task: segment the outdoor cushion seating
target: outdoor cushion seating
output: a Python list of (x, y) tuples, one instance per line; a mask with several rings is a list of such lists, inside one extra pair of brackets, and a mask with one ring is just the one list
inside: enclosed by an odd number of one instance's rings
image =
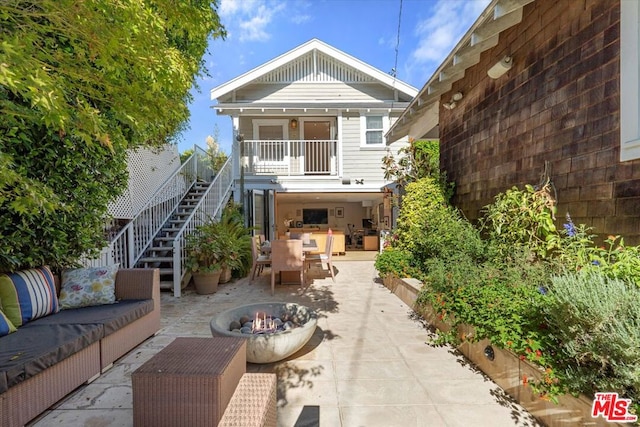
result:
[[(62, 310), (36, 318), (27, 321), (15, 331), (0, 337), (0, 427), (23, 426), (79, 386), (96, 378), (114, 362), (160, 329), (160, 296), (159, 271), (155, 269), (120, 269), (115, 276), (115, 303)], [(0, 279), (6, 292), (7, 275), (3, 275)], [(19, 309), (28, 314), (23, 303)], [(56, 289), (58, 293), (60, 286), (56, 280)], [(15, 311), (11, 316), (17, 318)], [(47, 274), (44, 269), (39, 273)]]

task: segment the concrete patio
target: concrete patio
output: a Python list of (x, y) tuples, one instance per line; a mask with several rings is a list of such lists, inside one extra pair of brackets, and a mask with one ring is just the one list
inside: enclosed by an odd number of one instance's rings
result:
[(287, 285), (276, 286), (276, 295), (271, 297), (268, 270), (251, 285), (247, 278), (222, 285), (215, 295), (198, 295), (188, 288), (181, 299), (174, 298), (169, 292), (162, 295), (162, 330), (116, 363), (112, 368), (90, 384), (82, 387), (32, 424), (39, 427), (59, 426), (132, 426), (131, 372), (178, 336), (210, 336), (209, 320), (218, 312), (235, 306), (257, 302), (282, 301), (297, 302), (316, 309), (319, 317), (318, 328), (308, 344), (300, 351), (285, 361), (266, 365), (247, 364), (248, 372), (275, 372), (278, 377), (278, 426), (346, 426), (535, 426), (539, 425), (522, 407), (514, 403), (500, 388), (477, 371), (451, 348), (429, 346), (430, 334), (421, 320), (414, 316), (412, 310), (381, 284), (373, 264), (373, 252), (351, 252), (345, 256), (333, 258), (337, 272), (335, 284), (319, 270), (312, 270), (312, 283), (306, 293), (299, 295), (297, 286)]

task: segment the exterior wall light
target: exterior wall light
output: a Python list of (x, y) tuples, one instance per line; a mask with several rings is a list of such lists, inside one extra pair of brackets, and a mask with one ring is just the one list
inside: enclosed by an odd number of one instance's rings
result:
[(506, 73), (511, 68), (513, 64), (513, 60), (511, 56), (505, 55), (502, 59), (492, 66), (487, 72), (488, 76), (493, 79), (497, 79)]
[(298, 122), (296, 118), (290, 120), (290, 125), (291, 129), (297, 129), (298, 125)]
[(484, 348), (484, 352), (485, 358), (486, 356), (488, 360), (493, 361), (495, 358), (495, 353), (493, 348), (489, 345)]
[(463, 99), (463, 93), (461, 92), (457, 92), (452, 95), (452, 96), (450, 101), (442, 104), (445, 109), (451, 110), (456, 107), (457, 103), (458, 102)]

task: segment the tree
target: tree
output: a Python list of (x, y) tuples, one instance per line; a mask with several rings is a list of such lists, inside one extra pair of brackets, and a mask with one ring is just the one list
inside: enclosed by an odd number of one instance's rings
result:
[(208, 135), (206, 139), (207, 149), (207, 156), (209, 159), (213, 170), (217, 173), (222, 167), (227, 160), (228, 156), (224, 152), (220, 150), (219, 139), (219, 129), (216, 123), (214, 127), (213, 135)]
[(203, 57), (210, 37), (225, 37), (225, 32), (217, 14), (217, 1), (192, 0), (188, 2), (165, 0), (140, 0), (132, 3), (107, 0), (4, 0), (0, 5), (0, 163), (2, 170), (0, 177), (0, 272), (44, 264), (59, 266), (72, 264), (80, 255), (100, 247), (103, 242), (102, 230), (108, 205), (123, 189), (126, 182), (126, 149), (135, 147), (161, 145), (183, 128), (188, 116), (189, 91), (196, 77), (204, 72)]
[(453, 193), (453, 183), (447, 183), (446, 172), (440, 170), (439, 161), (439, 141), (435, 140), (420, 140), (410, 139), (410, 144), (398, 150), (398, 160), (390, 152), (382, 158), (385, 180), (393, 180), (402, 190), (409, 183), (414, 182), (427, 177), (434, 177), (439, 183), (446, 200), (449, 201)]

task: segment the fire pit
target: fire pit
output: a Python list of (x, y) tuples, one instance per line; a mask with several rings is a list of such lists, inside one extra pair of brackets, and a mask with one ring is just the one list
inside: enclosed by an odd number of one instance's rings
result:
[(314, 333), (317, 323), (317, 317), (315, 312), (307, 307), (293, 303), (260, 303), (236, 307), (225, 311), (215, 316), (210, 323), (211, 331), (214, 336), (229, 336), (247, 338), (247, 361), (253, 363), (270, 363), (284, 359), (301, 349), (308, 341)]

